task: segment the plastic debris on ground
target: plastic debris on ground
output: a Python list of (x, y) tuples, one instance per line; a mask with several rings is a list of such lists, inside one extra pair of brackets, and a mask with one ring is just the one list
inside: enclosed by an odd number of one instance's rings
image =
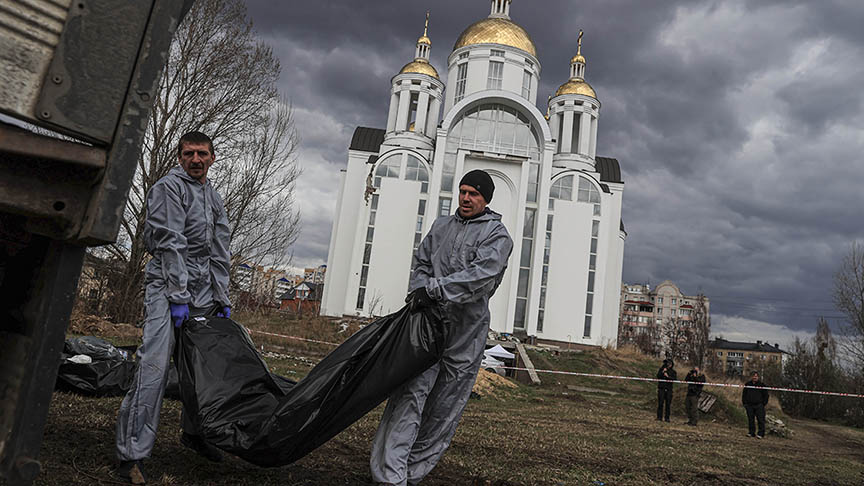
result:
[[(134, 378), (136, 363), (128, 359), (128, 352), (117, 348), (103, 339), (91, 336), (85, 336), (66, 340), (64, 345), (63, 360), (58, 370), (56, 388), (61, 390), (75, 392), (92, 396), (123, 396), (131, 385)], [(82, 356), (90, 359), (88, 363)]]

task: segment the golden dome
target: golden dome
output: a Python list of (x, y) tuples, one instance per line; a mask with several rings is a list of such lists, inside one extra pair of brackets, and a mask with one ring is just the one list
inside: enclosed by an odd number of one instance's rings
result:
[(431, 40), (428, 36), (424, 35), (420, 37), (417, 42), (419, 44), (425, 44), (431, 46)]
[(415, 60), (407, 64), (400, 70), (399, 74), (411, 73), (424, 74), (439, 79), (439, 76), (437, 71), (429, 62), (424, 59), (415, 59)]
[(536, 57), (536, 48), (528, 33), (520, 26), (508, 19), (495, 17), (489, 17), (474, 23), (464, 30), (455, 43), (453, 50), (466, 46), (480, 44), (499, 44), (514, 47), (527, 52)]
[(572, 58), (571, 59), (571, 64), (579, 62), (584, 64), (587, 62), (586, 61), (585, 57), (580, 54), (578, 54)]
[(572, 78), (560, 86), (556, 92), (555, 96), (558, 96), (568, 94), (575, 94), (588, 96), (597, 99), (596, 93), (588, 83), (581, 79), (576, 78)]

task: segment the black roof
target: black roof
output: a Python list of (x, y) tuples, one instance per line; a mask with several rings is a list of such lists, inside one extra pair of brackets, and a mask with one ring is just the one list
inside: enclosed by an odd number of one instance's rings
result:
[(719, 348), (742, 351), (771, 352), (784, 352), (779, 347), (779, 345), (772, 345), (768, 343), (759, 341), (755, 342), (741, 342), (729, 341), (721, 338), (717, 338), (709, 342), (709, 348)]
[(354, 150), (377, 153), (384, 140), (385, 130), (365, 127), (357, 127), (354, 132), (349, 149)]
[(305, 300), (320, 301), (323, 295), (323, 290), (324, 284), (320, 283), (314, 283), (303, 280), (304, 281), (289, 290), (279, 297), (279, 300), (294, 300), (296, 296), (296, 291), (298, 287), (304, 284), (309, 287), (311, 292), (309, 297)]
[(597, 171), (599, 172), (601, 181), (617, 183), (623, 183), (621, 176), (621, 172), (619, 163), (616, 158), (602, 157), (595, 157)]

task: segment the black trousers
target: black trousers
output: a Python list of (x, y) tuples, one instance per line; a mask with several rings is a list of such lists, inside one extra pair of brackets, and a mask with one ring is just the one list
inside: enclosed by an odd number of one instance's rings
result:
[(698, 423), (698, 411), (699, 395), (695, 395), (687, 394), (685, 401), (685, 405), (686, 411), (688, 418), (688, 423), (695, 425)]
[(756, 427), (754, 421), (758, 421), (758, 434), (761, 438), (765, 436), (765, 407), (762, 403), (753, 405), (747, 404), (744, 405), (748, 418), (748, 430), (750, 435), (756, 434)]
[[(668, 421), (670, 417), (672, 397), (672, 389), (658, 389), (658, 398), (657, 419), (661, 420), (665, 418)], [(665, 416), (664, 413), (664, 403), (665, 405)]]

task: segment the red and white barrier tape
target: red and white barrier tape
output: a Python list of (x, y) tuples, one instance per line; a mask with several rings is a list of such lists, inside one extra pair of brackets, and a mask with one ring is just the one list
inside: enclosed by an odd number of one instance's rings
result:
[(246, 328), (249, 332), (254, 333), (271, 336), (308, 342), (319, 344), (323, 344), (333, 346), (339, 346), (339, 343), (334, 343), (299, 337), (279, 334), (261, 331)]
[[(658, 382), (677, 383), (689, 385), (695, 383), (693, 382), (678, 380), (665, 380), (654, 378), (635, 377), (615, 375), (609, 375), (549, 370), (534, 369), (535, 372), (562, 375), (625, 380), (651, 382)], [(835, 396), (857, 398), (864, 398), (864, 395), (847, 393), (809, 390), (787, 388), (771, 387), (766, 387), (756, 388), (762, 390), (788, 392)], [(704, 383), (697, 383), (705, 386), (709, 386), (739, 388), (743, 388), (745, 384), (713, 383), (708, 382)], [(496, 369), (508, 369), (518, 371), (529, 371), (529, 368), (505, 367), (493, 367)]]
[[(681, 380), (664, 380), (653, 378), (636, 377), (617, 375), (609, 375), (552, 370), (533, 369), (536, 373), (540, 373), (597, 378), (614, 379), (649, 382), (663, 382), (684, 384), (689, 385), (695, 383)], [(855, 398), (864, 398), (864, 395), (858, 394), (797, 389), (774, 387), (763, 387), (761, 389), (772, 391), (800, 393)], [(282, 338), (333, 346), (339, 346), (339, 344), (294, 336), (285, 335), (254, 330), (249, 329), (250, 332), (265, 335)], [(737, 388), (743, 388), (745, 384), (713, 383), (708, 382), (700, 384), (707, 386)], [(497, 369), (507, 369), (517, 371), (529, 371), (529, 368), (508, 367), (493, 367)]]

